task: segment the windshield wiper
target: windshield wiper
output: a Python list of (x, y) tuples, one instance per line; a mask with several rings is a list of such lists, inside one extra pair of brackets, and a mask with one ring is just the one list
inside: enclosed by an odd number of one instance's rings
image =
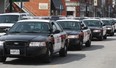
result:
[(11, 33), (22, 33), (18, 31), (11, 31), (13, 32), (8, 32)]
[(70, 28), (63, 28), (66, 29), (72, 29)]
[(30, 32), (23, 32), (26, 33), (40, 33), (37, 31), (32, 31)]

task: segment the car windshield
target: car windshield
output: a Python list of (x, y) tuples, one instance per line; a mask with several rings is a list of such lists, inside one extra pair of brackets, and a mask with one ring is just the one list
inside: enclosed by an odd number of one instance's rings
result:
[(48, 23), (44, 22), (18, 22), (20, 23), (16, 23), (9, 31), (9, 33), (49, 33), (49, 28)]
[(19, 15), (0, 15), (0, 23), (16, 23), (14, 22), (18, 21), (19, 17)]
[(95, 27), (93, 26), (97, 27), (101, 27), (101, 22), (98, 20), (84, 20), (84, 23), (88, 26)]
[(116, 22), (115, 18), (113, 21), (116, 23)]
[(82, 22), (70, 21), (58, 21), (60, 22), (56, 22), (61, 25), (64, 30), (80, 30), (80, 23)]
[(112, 25), (112, 22), (109, 20), (101, 20), (103, 21), (105, 25)]

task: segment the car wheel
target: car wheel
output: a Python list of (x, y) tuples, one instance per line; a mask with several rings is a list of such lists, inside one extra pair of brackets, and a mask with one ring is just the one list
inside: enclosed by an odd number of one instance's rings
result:
[(91, 40), (89, 39), (85, 44), (86, 47), (90, 47), (91, 45)]
[(59, 56), (63, 57), (67, 56), (67, 46), (65, 44), (64, 48), (62, 48), (59, 52)]
[(103, 36), (101, 36), (97, 39), (100, 41), (104, 40), (103, 39)]
[(52, 58), (52, 54), (50, 50), (51, 49), (48, 49), (45, 56), (44, 62), (49, 63), (51, 62)]
[(107, 39), (107, 35), (106, 35), (102, 38)]
[(114, 36), (114, 32), (113, 31), (110, 35), (110, 36)]
[(80, 50), (82, 50), (83, 46), (83, 42), (81, 40), (77, 46), (77, 49)]
[(0, 57), (0, 62), (5, 62), (6, 61), (6, 57)]

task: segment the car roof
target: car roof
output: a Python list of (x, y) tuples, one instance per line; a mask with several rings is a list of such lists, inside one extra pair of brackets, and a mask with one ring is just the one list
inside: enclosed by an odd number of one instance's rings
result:
[(21, 15), (24, 14), (22, 15), (26, 14), (25, 15), (29, 13), (2, 13), (4, 14), (0, 14), (1, 15)]
[(50, 20), (45, 20), (41, 19), (43, 20), (39, 19), (26, 19), (24, 20), (20, 20), (17, 22), (50, 22)]
[(102, 20), (112, 20), (112, 18), (99, 18)]
[(59, 21), (74, 21), (81, 22), (81, 20), (69, 19), (63, 19), (61, 20), (56, 20)]
[(101, 19), (93, 18), (90, 18), (86, 19), (82, 19), (85, 20), (99, 20)]

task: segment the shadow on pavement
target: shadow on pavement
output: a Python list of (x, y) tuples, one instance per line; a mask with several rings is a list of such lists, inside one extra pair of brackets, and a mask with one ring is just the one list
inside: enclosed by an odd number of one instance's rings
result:
[(78, 61), (86, 57), (86, 55), (84, 54), (70, 54), (70, 53), (66, 56), (68, 57), (59, 57), (59, 55), (57, 54), (53, 56), (53, 59), (51, 63), (45, 63), (41, 61), (43, 60), (37, 59), (30, 59), (32, 58), (28, 59), (16, 59), (8, 61), (7, 61), (3, 64), (17, 65), (40, 65), (38, 66), (45, 65), (53, 65), (60, 64), (64, 64), (76, 61)]
[(116, 41), (116, 38), (114, 37), (109, 37), (105, 40), (102, 41)]
[(115, 41), (116, 39), (115, 37), (107, 37), (107, 39), (102, 39), (104, 40), (100, 41), (97, 39), (92, 39), (92, 41), (99, 42), (110, 41)]
[(92, 45), (89, 47), (85, 47), (87, 46), (83, 45), (83, 49), (82, 50), (72, 49), (67, 50), (70, 51), (91, 51), (101, 49), (105, 47), (102, 45)]
[(91, 47), (85, 47), (81, 50), (84, 51), (91, 51), (101, 49), (105, 47), (102, 45), (91, 45)]
[(65, 58), (61, 57), (56, 59), (54, 59), (53, 63), (50, 63), (54, 65), (55, 64), (64, 64), (76, 61), (78, 61), (86, 57), (86, 55), (84, 54), (80, 54), (76, 53), (78, 54), (68, 54), (67, 57), (63, 57)]

